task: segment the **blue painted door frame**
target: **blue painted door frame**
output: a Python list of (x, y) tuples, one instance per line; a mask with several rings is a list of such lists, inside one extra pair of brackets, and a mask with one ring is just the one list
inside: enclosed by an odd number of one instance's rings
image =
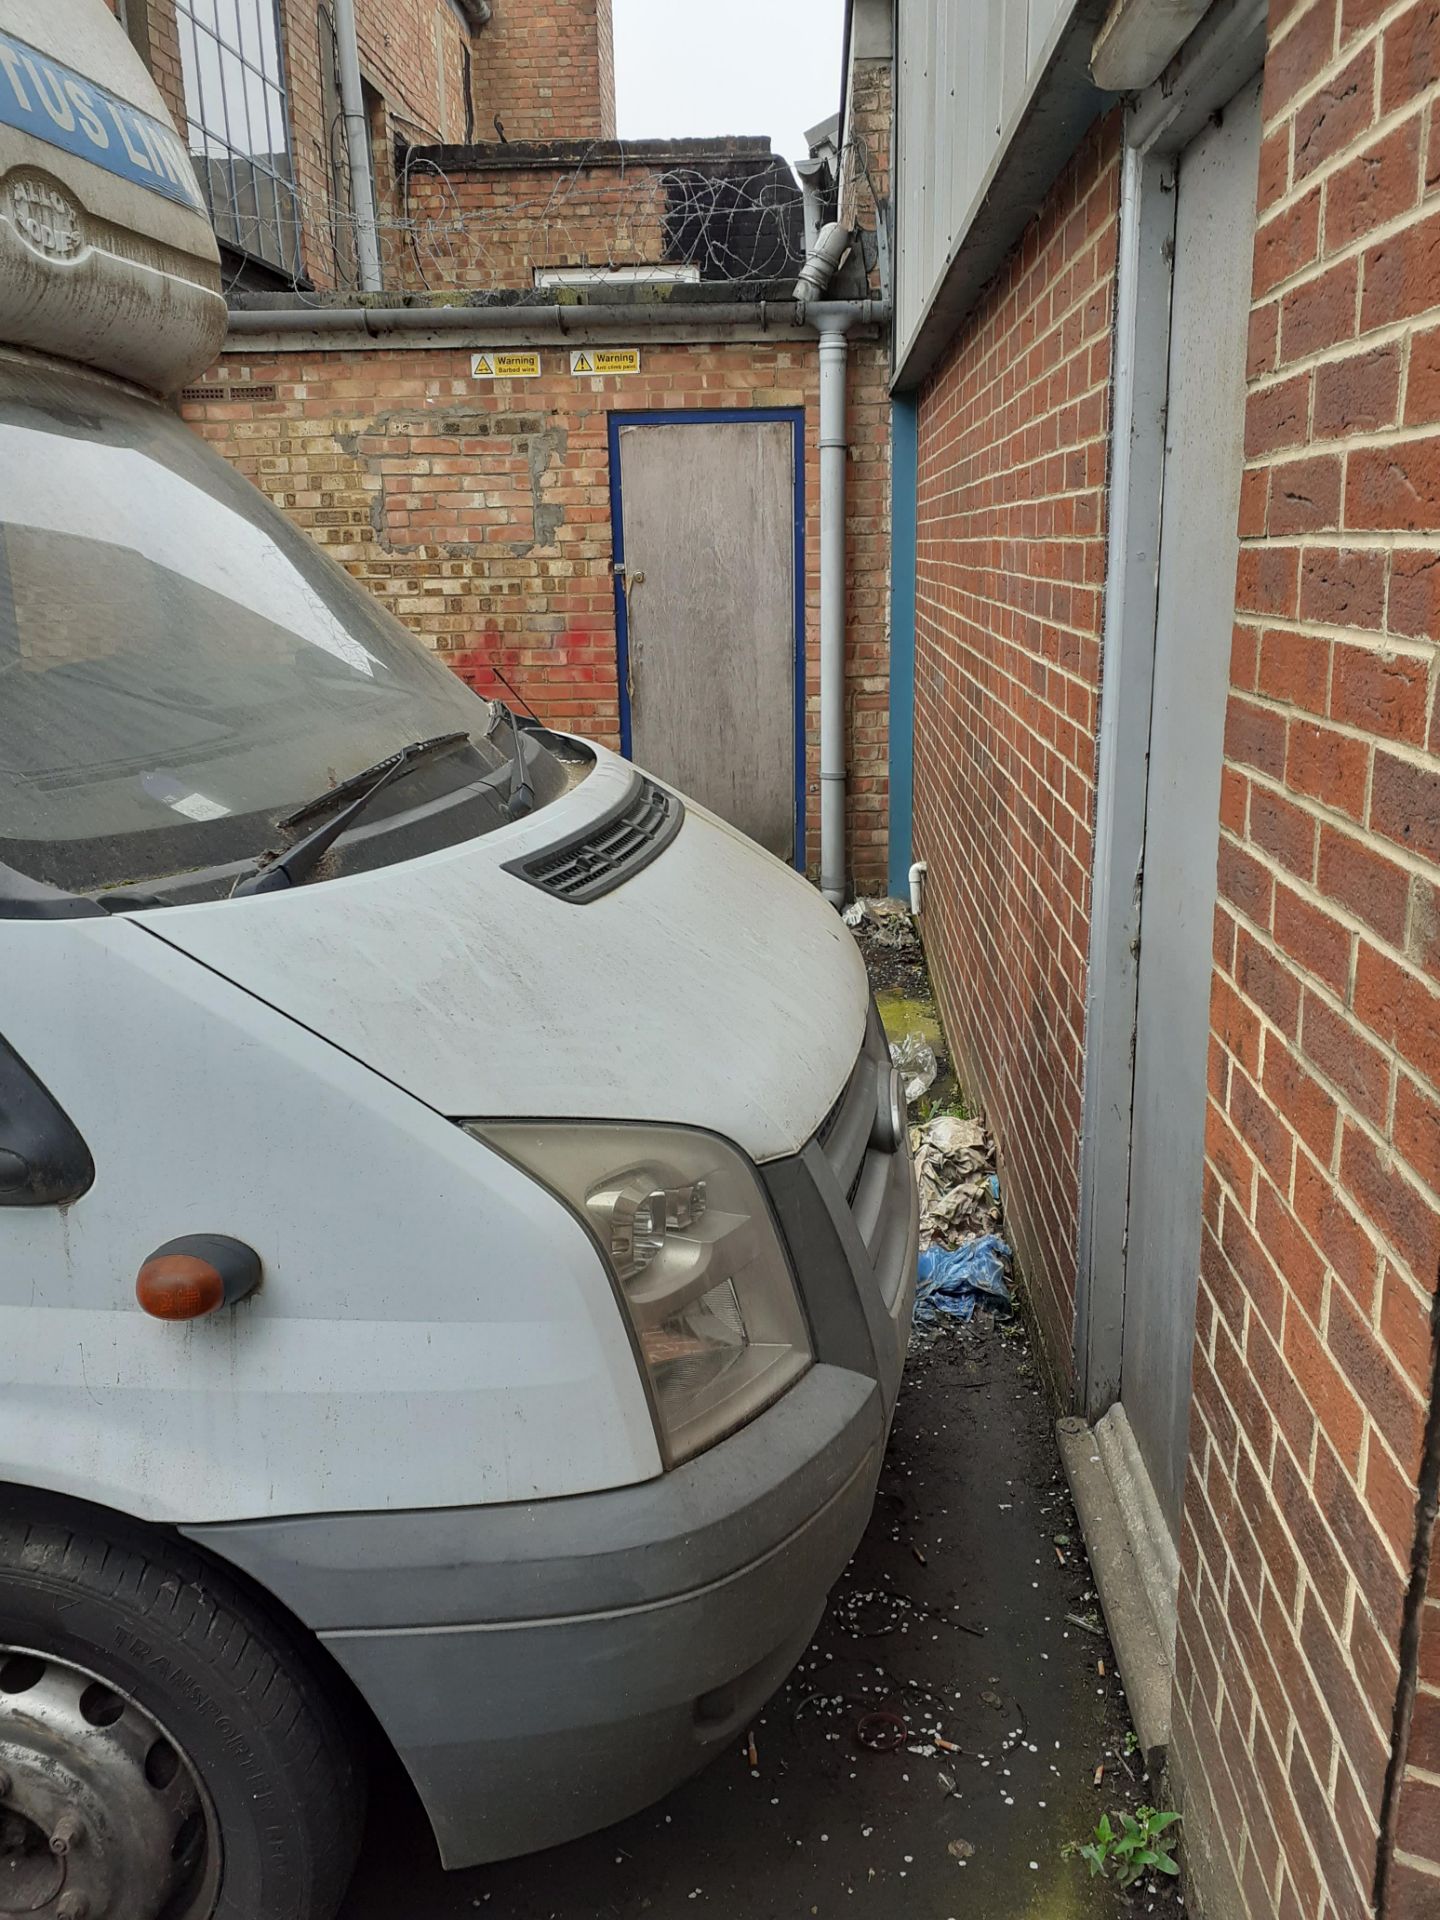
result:
[(628, 604), (624, 586), (625, 546), (620, 441), (622, 429), (635, 426), (790, 423), (793, 435), (794, 498), (793, 733), (795, 759), (795, 825), (794, 864), (800, 872), (805, 870), (805, 457), (803, 408), (735, 408), (715, 409), (670, 409), (655, 411), (611, 411), (608, 416), (609, 465), (621, 750), (626, 759), (631, 756), (631, 717), (628, 684), (629, 655)]

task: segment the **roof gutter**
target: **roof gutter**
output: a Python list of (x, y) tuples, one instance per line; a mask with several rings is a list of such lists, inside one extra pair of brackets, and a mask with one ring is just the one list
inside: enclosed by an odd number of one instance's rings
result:
[(254, 349), (262, 341), (279, 351), (337, 349), (383, 339), (419, 346), (450, 336), (505, 337), (524, 344), (578, 342), (625, 333), (676, 339), (712, 340), (730, 335), (800, 337), (818, 334), (842, 318), (846, 328), (882, 328), (890, 319), (889, 303), (882, 300), (709, 302), (690, 301), (380, 307), (355, 304), (329, 307), (247, 307), (230, 312), (229, 344)]

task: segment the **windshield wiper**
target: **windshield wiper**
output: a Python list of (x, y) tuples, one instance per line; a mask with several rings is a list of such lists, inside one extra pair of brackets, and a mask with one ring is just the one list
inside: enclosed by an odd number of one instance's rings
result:
[(358, 795), (327, 821), (294, 843), (286, 852), (272, 859), (264, 855), (258, 864), (238, 880), (231, 891), (231, 898), (285, 889), (300, 883), (312, 872), (329, 849), (386, 786), (417, 765), (470, 742), (469, 732), (459, 731), (414, 742), (345, 781), (277, 823), (283, 827), (296, 824), (359, 789)]

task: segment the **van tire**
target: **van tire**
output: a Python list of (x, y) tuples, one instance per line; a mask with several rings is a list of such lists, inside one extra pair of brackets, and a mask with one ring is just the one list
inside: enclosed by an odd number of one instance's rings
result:
[[(26, 1492), (0, 1491), (0, 1646), (50, 1658), (54, 1689), (93, 1676), (127, 1701), (142, 1742), (148, 1736), (147, 1717), (190, 1765), (181, 1787), (198, 1778), (212, 1863), (203, 1890), (181, 1906), (189, 1920), (331, 1920), (354, 1867), (363, 1811), (362, 1775), (341, 1719), (301, 1635), (197, 1551), (165, 1533)], [(23, 1735), (21, 1700), (4, 1691), (7, 1657), (0, 1653), (0, 1744)], [(97, 1774), (106, 1792), (134, 1791), (112, 1767)], [(12, 1806), (23, 1769), (11, 1772)], [(33, 1659), (17, 1675), (22, 1680), (40, 1664)]]

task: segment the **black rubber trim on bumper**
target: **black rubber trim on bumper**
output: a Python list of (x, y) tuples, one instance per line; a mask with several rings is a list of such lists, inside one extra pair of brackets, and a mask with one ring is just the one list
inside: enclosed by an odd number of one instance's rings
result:
[(880, 1383), (887, 1426), (898, 1394), (913, 1302), (918, 1226), (918, 1197), (909, 1156), (903, 1152), (887, 1157), (883, 1212), (877, 1224), (876, 1265), (823, 1150), (813, 1139), (798, 1156), (765, 1164), (760, 1170), (792, 1257), (821, 1361), (866, 1372)]
[(573, 1838), (649, 1805), (741, 1733), (799, 1658), (870, 1517), (886, 1432), (880, 1393), (873, 1379), (818, 1364), (782, 1400), (739, 1433), (678, 1470), (636, 1487), (521, 1506), (326, 1517), (184, 1529), (193, 1539), (252, 1574), (309, 1622), (365, 1698), (413, 1780), (448, 1868), (488, 1862)]
[(184, 1527), (189, 1538), (248, 1573), (315, 1630), (428, 1627), (521, 1621), (646, 1605), (724, 1578), (784, 1542), (845, 1485), (856, 1468), (883, 1440), (881, 1401), (871, 1377), (819, 1364), (749, 1426), (675, 1471), (639, 1485), (532, 1503), (298, 1517)]

